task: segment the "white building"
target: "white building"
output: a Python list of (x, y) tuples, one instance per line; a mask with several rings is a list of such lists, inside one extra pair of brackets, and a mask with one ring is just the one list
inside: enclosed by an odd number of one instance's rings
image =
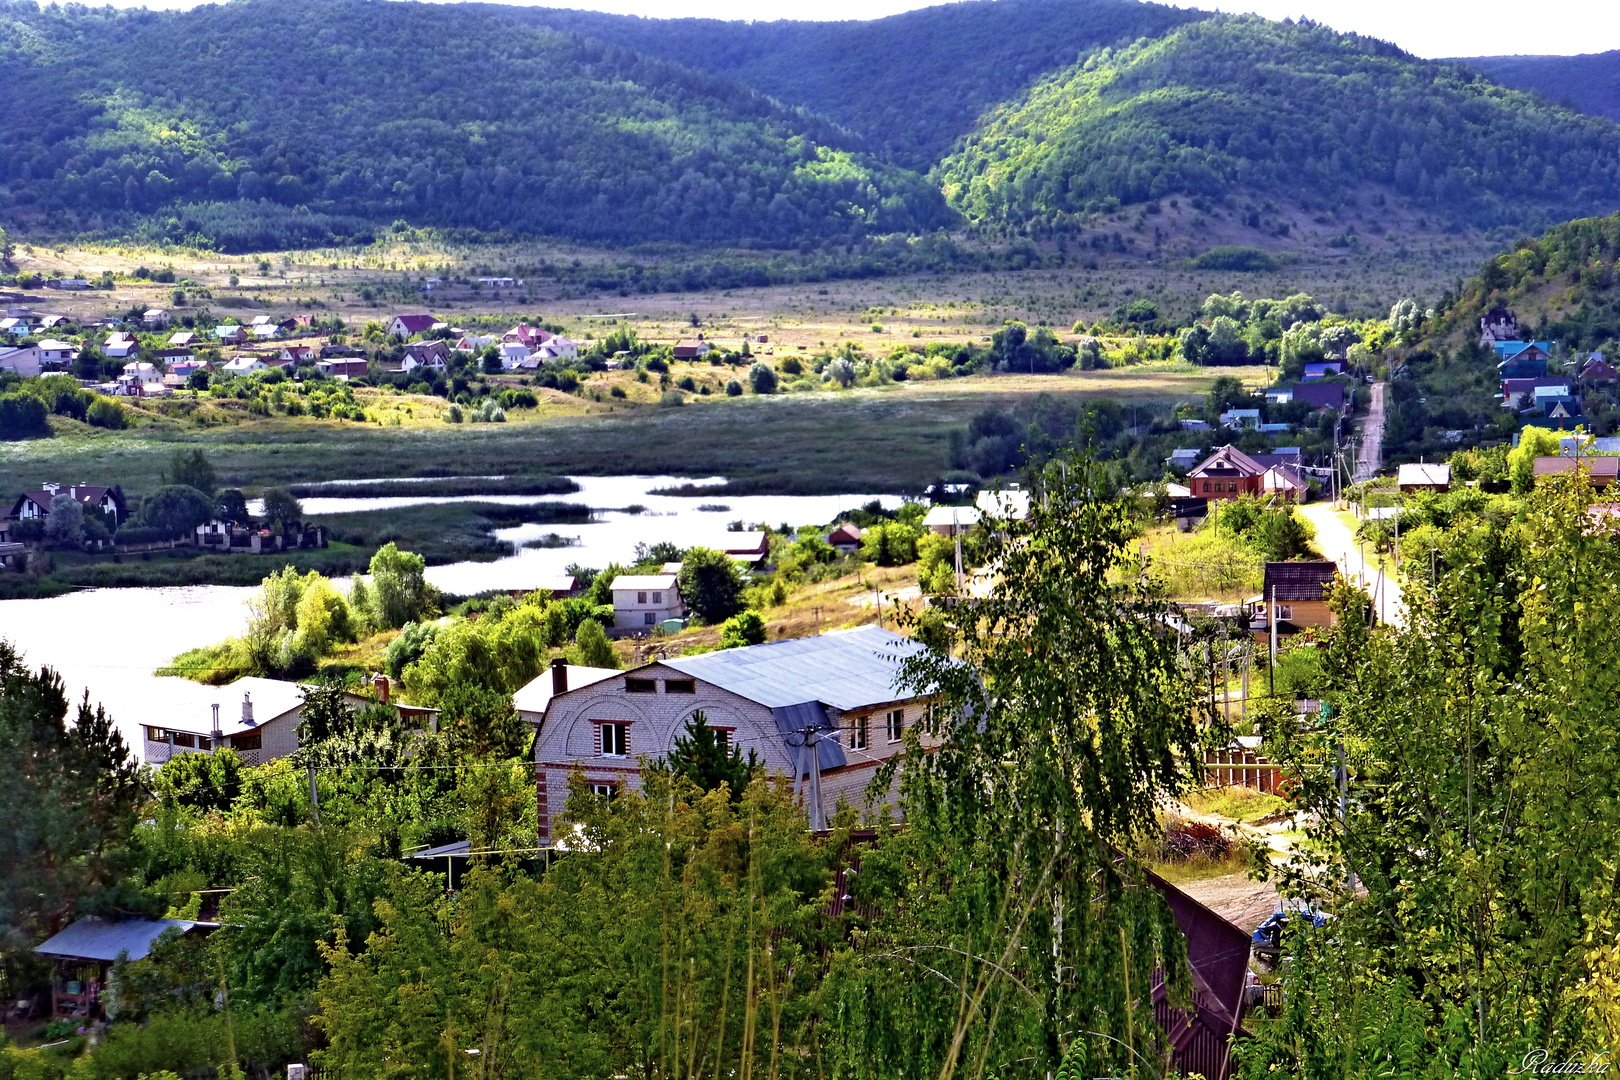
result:
[(644, 575), (621, 575), (613, 580), (610, 587), (613, 599), (615, 630), (621, 633), (644, 633), (655, 629), (666, 620), (683, 618), (685, 611), (678, 589), (678, 577), (674, 572)]

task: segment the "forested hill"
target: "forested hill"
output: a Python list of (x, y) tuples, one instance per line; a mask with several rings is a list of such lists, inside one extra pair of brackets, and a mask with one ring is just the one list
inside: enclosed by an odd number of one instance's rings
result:
[(1459, 59), (1454, 62), (1472, 67), (1502, 85), (1537, 93), (1548, 100), (1587, 113), (1620, 121), (1620, 50), (1602, 53), (1573, 56), (1508, 56)]
[(1537, 339), (1550, 339), (1575, 349), (1613, 348), (1620, 340), (1620, 213), (1566, 222), (1487, 261), (1480, 273), (1465, 284), (1454, 301), (1439, 314), (1438, 344), (1451, 344), (1476, 337), (1479, 317), (1496, 306), (1507, 306), (1518, 316), (1522, 334)]
[(874, 233), (928, 230), (950, 220), (938, 194), (914, 172), (879, 165), (852, 149), (857, 141), (825, 121), (795, 113), (732, 81), (606, 43), (583, 40), (523, 20), (459, 6), (338, 0), (243, 0), (181, 13), (37, 8), (28, 3), (0, 7), (0, 140), (0, 214), (55, 215), (64, 228), (154, 213), (177, 239), (196, 233), (235, 246), (314, 239), (346, 225), (321, 214), (342, 212), (357, 230), (402, 218), (420, 224), (517, 231), (609, 242), (660, 240), (693, 243), (832, 241)]
[(1176, 26), (1205, 17), (1204, 12), (1130, 0), (963, 0), (871, 21), (736, 23), (707, 20), (650, 20), (576, 11), (527, 9), (537, 23), (618, 44), (726, 76), (846, 126), (896, 162), (925, 172), (992, 107), (1024, 92), (1046, 74), (1066, 67), (1103, 46), (1124, 46), (1139, 38), (1159, 36)]
[(975, 220), (1002, 234), (1060, 229), (1091, 214), (1182, 195), (1194, 208), (1159, 220), (1199, 248), (1208, 200), (1261, 243), (1308, 218), (1314, 231), (1513, 227), (1520, 230), (1620, 207), (1620, 125), (1503, 88), (1457, 65), (1421, 61), (1380, 42), (1318, 28), (1116, 0), (969, 0), (871, 22), (738, 24), (654, 20), (508, 6), (341, 0), (240, 0), (179, 13), (0, 2), (0, 218), (22, 231), (122, 233), (243, 250), (366, 236), (395, 222), (596, 242), (839, 248), (868, 236), (924, 233)]
[(1435, 218), (1453, 225), (1532, 224), (1614, 209), (1620, 202), (1620, 126), (1549, 106), (1531, 95), (1503, 89), (1454, 65), (1418, 60), (1391, 45), (1306, 24), (1276, 23), (1249, 16), (1216, 16), (1117, 51), (1101, 52), (1041, 82), (1029, 93), (995, 111), (937, 171), (948, 199), (972, 219), (1020, 223), (1062, 220), (1065, 216), (1166, 195), (1268, 195), (1299, 200), (1309, 209), (1330, 213), (1371, 192), (1424, 208)]

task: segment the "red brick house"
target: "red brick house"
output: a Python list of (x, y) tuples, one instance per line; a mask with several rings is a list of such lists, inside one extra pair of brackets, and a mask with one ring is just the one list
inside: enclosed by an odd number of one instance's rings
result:
[(1205, 459), (1188, 472), (1187, 480), (1193, 497), (1205, 499), (1234, 499), (1244, 496), (1259, 496), (1262, 492), (1263, 480), (1267, 472), (1267, 466), (1229, 444), (1217, 448)]

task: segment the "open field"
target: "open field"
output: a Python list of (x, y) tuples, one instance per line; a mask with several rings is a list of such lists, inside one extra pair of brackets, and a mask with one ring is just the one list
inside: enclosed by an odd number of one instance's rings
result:
[(674, 474), (726, 476), (740, 492), (817, 493), (919, 490), (945, 469), (949, 436), (988, 404), (1025, 412), (1043, 394), (1070, 400), (1110, 396), (1127, 403), (1164, 406), (1200, 396), (1217, 376), (1234, 375), (1256, 385), (1264, 376), (1261, 368), (1171, 369), (1148, 367), (1042, 376), (992, 375), (846, 391), (696, 399), (679, 408), (624, 403), (587, 414), (549, 413), (526, 420), (518, 409), (507, 424), (452, 425), (427, 419), (415, 426), (383, 426), (303, 418), (253, 418), (237, 424), (204, 429), (154, 425), (128, 432), (106, 432), (69, 422), (52, 439), (0, 444), (0, 471), (9, 489), (52, 480), (119, 483), (136, 492), (153, 488), (176, 448), (200, 446), (217, 467), (221, 485), (254, 488), (324, 479), (462, 475)]
[[(1066, 330), (1078, 320), (1090, 324), (1133, 299), (1151, 299), (1165, 315), (1185, 319), (1208, 293), (1240, 290), (1251, 297), (1309, 292), (1335, 310), (1354, 315), (1381, 315), (1402, 295), (1431, 300), (1504, 242), (1477, 236), (1413, 235), (1391, 232), (1344, 250), (1316, 244), (1278, 255), (1276, 269), (1252, 272), (1195, 269), (1182, 257), (1072, 251), (1061, 266), (1021, 270), (965, 271), (703, 291), (630, 294), (584, 285), (594, 267), (682, 263), (687, 254), (614, 252), (541, 243), (467, 245), (433, 238), (391, 239), (363, 248), (321, 249), (243, 255), (121, 246), (19, 246), (18, 269), (47, 276), (119, 276), (114, 290), (77, 293), (32, 290), (25, 299), (45, 309), (84, 317), (148, 306), (174, 307), (179, 315), (205, 306), (218, 316), (245, 317), (269, 311), (334, 313), (357, 327), (400, 310), (428, 308), (451, 323), (541, 315), (586, 343), (619, 326), (632, 326), (646, 340), (669, 341), (701, 331), (721, 342), (765, 334), (773, 351), (832, 348), (851, 340), (873, 353), (915, 343), (982, 341), (1009, 318)], [(418, 288), (426, 277), (521, 276), (526, 285), (503, 291), (448, 284), (424, 295)], [(130, 278), (139, 267), (173, 269), (177, 284), (159, 284)], [(739, 252), (703, 256), (744, 262), (771, 253)], [(1148, 228), (1149, 221), (1121, 222), (1125, 235)], [(184, 305), (171, 303), (176, 287), (187, 294)]]

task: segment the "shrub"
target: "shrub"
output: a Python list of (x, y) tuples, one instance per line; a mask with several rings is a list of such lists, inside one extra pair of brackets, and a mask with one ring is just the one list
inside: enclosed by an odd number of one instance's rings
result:
[(1164, 835), (1158, 846), (1157, 856), (1161, 861), (1174, 862), (1202, 858), (1218, 862), (1230, 856), (1233, 850), (1232, 840), (1218, 828), (1203, 822), (1173, 818), (1167, 823)]
[(741, 396), (744, 392), (741, 384), (738, 380), (732, 379), (726, 384), (725, 391), (728, 396), (732, 397)]
[(129, 427), (128, 411), (120, 404), (104, 396), (98, 396), (87, 410), (86, 419), (91, 425), (112, 430), (120, 430)]
[(758, 611), (744, 610), (723, 622), (720, 643), (721, 648), (733, 648), (762, 644), (766, 641), (767, 629), (763, 618)]
[(18, 393), (0, 394), (0, 439), (12, 440), (50, 435), (50, 431), (47, 419), (48, 412), (44, 403), (32, 394)]
[(776, 391), (778, 383), (776, 374), (770, 367), (763, 363), (755, 363), (749, 370), (748, 375), (750, 386), (755, 394), (771, 394)]

